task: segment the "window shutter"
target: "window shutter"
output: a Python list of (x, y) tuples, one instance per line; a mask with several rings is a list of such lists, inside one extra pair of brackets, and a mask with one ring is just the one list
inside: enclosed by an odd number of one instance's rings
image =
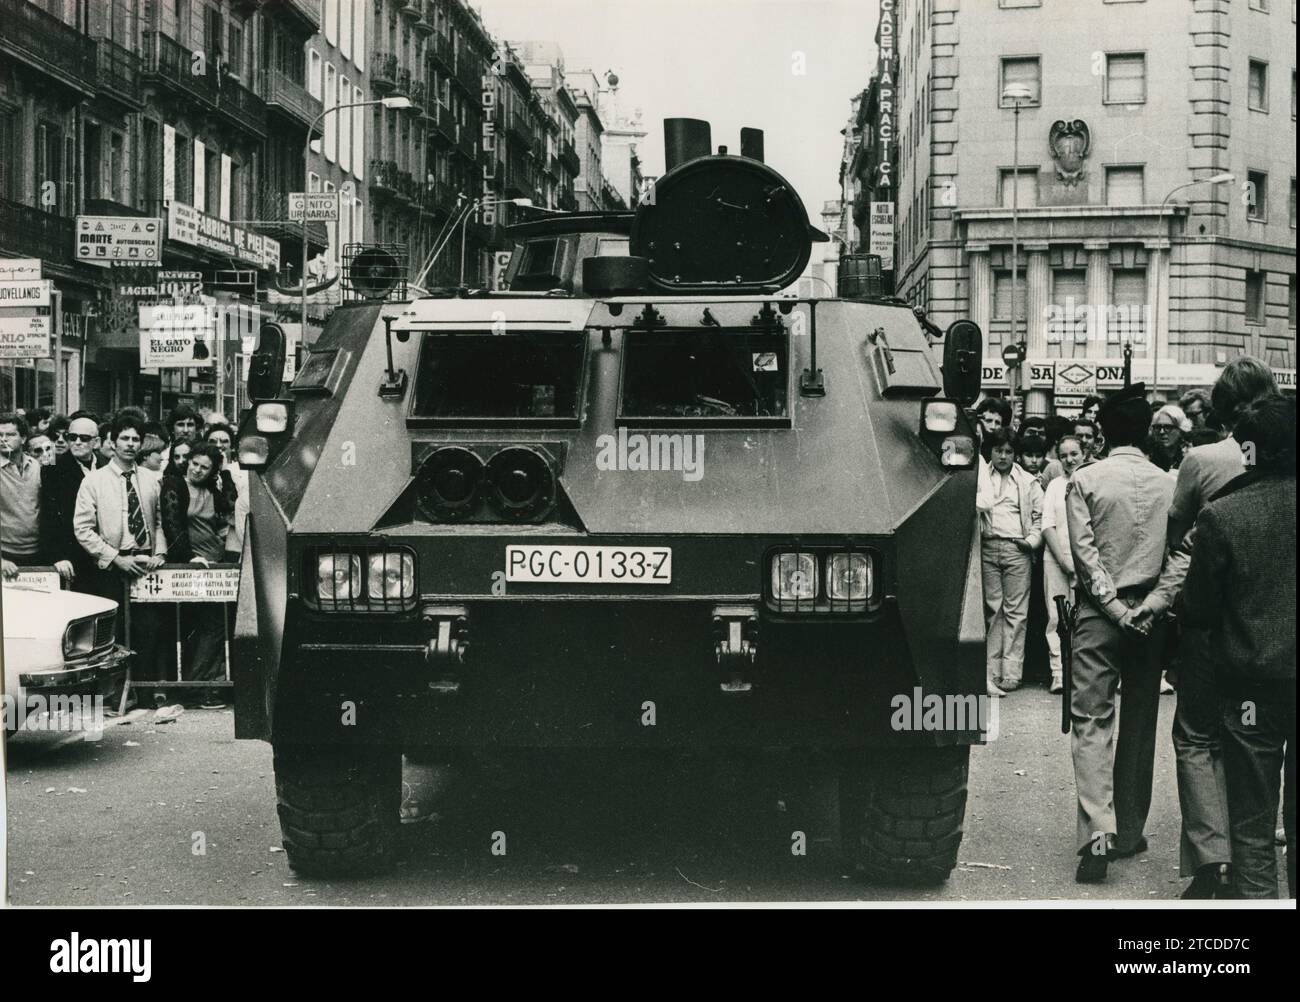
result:
[(1146, 102), (1145, 73), (1145, 56), (1140, 54), (1108, 55), (1107, 64), (1106, 98), (1110, 102), (1135, 104)]

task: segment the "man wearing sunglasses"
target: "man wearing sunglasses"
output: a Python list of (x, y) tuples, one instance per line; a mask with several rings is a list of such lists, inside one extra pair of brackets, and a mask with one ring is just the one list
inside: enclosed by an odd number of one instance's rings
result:
[(78, 543), (73, 532), (73, 515), (78, 492), (85, 477), (106, 463), (97, 453), (100, 441), (96, 416), (84, 411), (79, 411), (71, 415), (64, 437), (68, 444), (67, 452), (57, 457), (55, 464), (43, 471), (41, 490), (41, 524), (40, 529), (42, 549), (58, 570), (62, 578), (76, 590), (90, 593), (94, 588), (95, 565), (88, 553)]

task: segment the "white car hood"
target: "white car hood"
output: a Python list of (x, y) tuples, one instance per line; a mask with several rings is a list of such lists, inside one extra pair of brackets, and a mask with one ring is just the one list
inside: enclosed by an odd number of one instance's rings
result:
[(6, 584), (0, 591), (0, 600), (3, 604), (3, 631), (5, 640), (38, 639), (61, 636), (70, 621), (114, 610), (118, 603), (98, 596), (63, 590), (52, 593), (25, 587)]

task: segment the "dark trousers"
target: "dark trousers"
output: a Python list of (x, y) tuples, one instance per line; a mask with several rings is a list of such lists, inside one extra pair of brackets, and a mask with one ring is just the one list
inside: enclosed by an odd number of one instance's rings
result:
[(1180, 873), (1186, 877), (1194, 876), (1202, 866), (1230, 862), (1229, 822), (1221, 737), (1221, 695), (1215, 681), (1211, 637), (1208, 631), (1184, 626), (1181, 631), (1176, 704), (1172, 733), (1181, 816)]
[(186, 667), (185, 677), (192, 680), (213, 681), (225, 680), (225, 642), (224, 603), (185, 603), (181, 609), (181, 634), (184, 663)]
[(1294, 687), (1287, 698), (1224, 697), (1222, 704), (1222, 736), (1234, 880), (1239, 898), (1273, 899), (1278, 896), (1274, 835), (1278, 808), (1279, 772), (1283, 777), (1283, 820), (1287, 844), (1287, 879), (1290, 898), (1296, 897), (1296, 867), (1295, 846), (1296, 824), (1296, 709)]

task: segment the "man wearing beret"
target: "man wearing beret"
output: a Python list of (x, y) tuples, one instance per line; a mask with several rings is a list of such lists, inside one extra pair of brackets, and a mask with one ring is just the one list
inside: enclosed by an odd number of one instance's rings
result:
[[(1076, 881), (1097, 884), (1105, 879), (1108, 863), (1146, 850), (1143, 830), (1151, 802), (1162, 644), (1160, 621), (1177, 594), (1188, 565), (1188, 551), (1166, 549), (1166, 523), (1175, 481), (1148, 459), (1143, 450), (1153, 414), (1141, 383), (1113, 395), (1102, 407), (1098, 419), (1110, 449), (1106, 459), (1078, 468), (1067, 487), (1066, 507), (1071, 550), (1078, 580), (1078, 608), (1073, 637), (1072, 754), (1076, 779), (1079, 863)], [(1117, 721), (1116, 692), (1122, 681), (1123, 726)]]

